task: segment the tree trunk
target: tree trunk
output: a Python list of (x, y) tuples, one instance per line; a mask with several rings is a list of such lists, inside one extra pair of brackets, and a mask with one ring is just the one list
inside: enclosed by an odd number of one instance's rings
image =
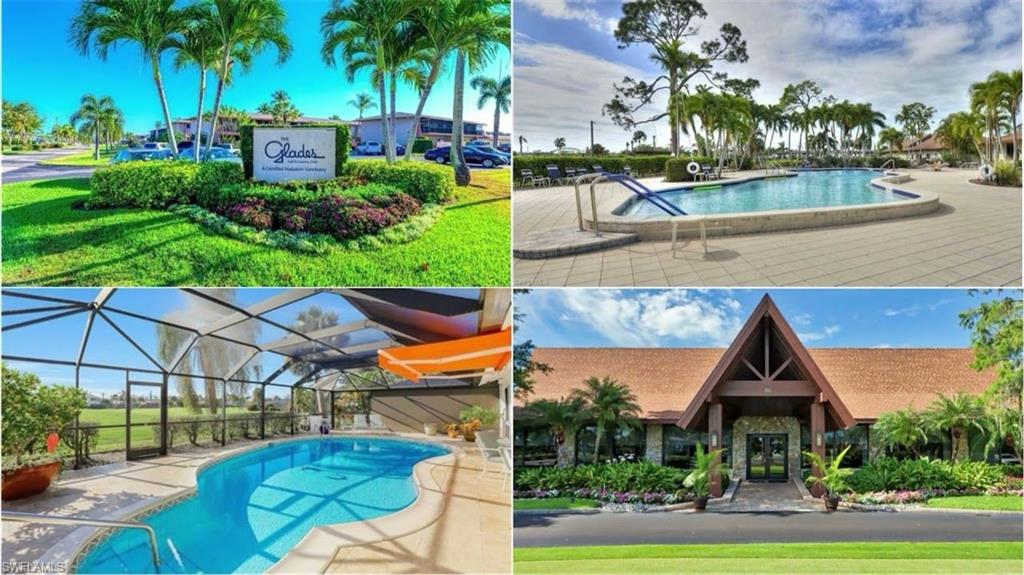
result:
[(163, 85), (162, 78), (159, 68), (159, 55), (155, 54), (150, 56), (151, 60), (154, 79), (158, 93), (166, 126), (168, 142), (173, 153), (177, 156), (177, 144), (171, 117)]
[(593, 461), (594, 465), (598, 463), (599, 454), (600, 450), (601, 442), (603, 435), (603, 425), (597, 425), (596, 428), (595, 447)]
[(206, 71), (205, 67), (200, 67), (200, 74), (197, 121), (197, 131), (194, 137), (193, 148), (193, 153), (194, 161), (198, 164), (200, 157), (200, 148), (202, 140), (203, 113), (205, 89), (206, 85)]
[(500, 122), (500, 108), (496, 101), (495, 105), (493, 131), (494, 131), (492, 141), (493, 139), (493, 146), (496, 150), (499, 145), (499, 139), (498, 134)]
[[(679, 146), (679, 132), (677, 123), (673, 120), (670, 124), (670, 152), (673, 157), (678, 156)], [(679, 92), (677, 73), (673, 70), (669, 70), (669, 82), (670, 88), (669, 101), (671, 102)]]
[(439, 73), (441, 65), (441, 59), (432, 63), (431, 69), (424, 87), (421, 92), (410, 131), (404, 156), (404, 160), (411, 160), (416, 137), (418, 136), (419, 124), (424, 107)]
[(99, 149), (100, 143), (100, 130), (97, 122), (97, 125), (94, 131), (94, 159), (99, 161), (100, 155)]
[(208, 155), (212, 148), (218, 124), (220, 108), (225, 84), (225, 79), (229, 73), (230, 51), (230, 46), (223, 46), (224, 53), (220, 73), (218, 76), (218, 83), (211, 120), (210, 133), (207, 139), (206, 152)]
[(456, 184), (460, 186), (465, 186), (469, 184), (471, 179), (470, 172), (463, 155), (463, 116), (465, 73), (465, 54), (459, 49), (456, 57), (454, 79), (454, 99), (453, 106), (452, 139), (450, 150), (450, 157), (454, 172)]
[(381, 74), (378, 90), (378, 95), (380, 102), (380, 117), (382, 130), (381, 137), (382, 141), (381, 143), (383, 147), (386, 161), (388, 156), (390, 148), (390, 129), (389, 118), (387, 110), (386, 74)]
[(389, 149), (388, 162), (392, 163), (396, 160), (397, 152), (397, 120), (396, 103), (397, 81), (397, 74), (393, 71), (390, 75), (390, 116), (392, 140), (389, 144)]

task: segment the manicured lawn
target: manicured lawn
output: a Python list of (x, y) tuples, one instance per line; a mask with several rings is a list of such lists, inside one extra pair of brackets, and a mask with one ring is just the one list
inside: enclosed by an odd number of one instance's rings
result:
[(94, 159), (92, 150), (71, 155), (40, 161), (39, 164), (53, 166), (73, 166), (77, 167), (100, 166), (104, 166), (109, 164), (111, 159), (121, 148), (117, 148), (107, 151), (101, 145), (100, 152), (100, 157), (98, 160)]
[(448, 206), (438, 222), (416, 241), (363, 252), (338, 250), (317, 256), (245, 243), (213, 233), (186, 219), (166, 211), (130, 209), (88, 211), (71, 209), (72, 204), (88, 197), (88, 179), (68, 179), (19, 183), (3, 186), (3, 276), (6, 284), (116, 286), (154, 285), (309, 286), (508, 286), (510, 279), (510, 211), (508, 170), (475, 170), (472, 185), (457, 189), (457, 200)]
[[(124, 408), (87, 408), (82, 411), (79, 420), (81, 424), (90, 423), (101, 425), (122, 425), (126, 424)], [(125, 444), (125, 433), (123, 429), (112, 428), (98, 430), (99, 439), (95, 452), (119, 450), (123, 449)], [(157, 422), (159, 418), (159, 408), (132, 408), (132, 424)], [(150, 426), (132, 428), (132, 443), (137, 446), (154, 443), (154, 431)], [(209, 419), (216, 419), (220, 416), (207, 413), (199, 414), (192, 413), (183, 407), (168, 407), (168, 420), (189, 415), (201, 415)], [(240, 413), (246, 411), (240, 407), (227, 407), (227, 413)]]
[(600, 507), (601, 503), (595, 500), (587, 499), (561, 498), (546, 498), (544, 499), (518, 499), (514, 500), (514, 510), (556, 509), (583, 509)]
[(526, 548), (514, 549), (515, 573), (958, 573), (1020, 573), (1024, 565), (1024, 545), (1018, 542), (894, 543), (821, 543), (802, 544), (680, 545)]
[(927, 507), (938, 508), (958, 509), (991, 510), (1022, 511), (1022, 502), (1024, 498), (1012, 495), (1001, 495), (997, 496), (972, 496), (932, 498), (927, 501)]

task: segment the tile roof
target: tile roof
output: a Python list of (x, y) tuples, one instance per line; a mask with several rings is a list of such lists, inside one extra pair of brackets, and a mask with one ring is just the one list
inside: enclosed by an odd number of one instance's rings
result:
[[(970, 349), (938, 349), (808, 348), (810, 354), (844, 403), (857, 420), (874, 420), (880, 413), (910, 406), (921, 408), (932, 402), (938, 393), (950, 394), (960, 391), (980, 394), (995, 378), (994, 371), (979, 372), (969, 367), (975, 355)], [(554, 368), (550, 374), (537, 374), (533, 399), (555, 399), (567, 395), (591, 376), (609, 376), (631, 388), (643, 410), (643, 419), (675, 423), (724, 353), (724, 348), (537, 348), (533, 358)]]

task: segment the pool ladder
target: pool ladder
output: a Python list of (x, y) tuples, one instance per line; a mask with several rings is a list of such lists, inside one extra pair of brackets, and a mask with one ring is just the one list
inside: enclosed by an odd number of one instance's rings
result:
[(28, 523), (37, 523), (57, 525), (86, 526), (113, 528), (141, 529), (147, 532), (154, 565), (159, 567), (160, 563), (156, 535), (153, 527), (138, 522), (105, 520), (71, 516), (60, 516), (28, 513), (8, 511), (1, 511), (0, 520), (5, 521)]
[(763, 169), (766, 175), (781, 175), (785, 174), (786, 170), (777, 162), (773, 160), (767, 160), (763, 165)]

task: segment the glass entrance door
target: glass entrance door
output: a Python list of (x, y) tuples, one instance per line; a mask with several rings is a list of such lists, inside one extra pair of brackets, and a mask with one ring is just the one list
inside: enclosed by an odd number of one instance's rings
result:
[(127, 459), (131, 460), (157, 456), (161, 455), (161, 430), (164, 426), (166, 411), (160, 408), (161, 396), (161, 384), (146, 382), (129, 381), (127, 387), (126, 407), (127, 427), (126, 441)]
[(784, 434), (748, 434), (747, 439), (747, 479), (753, 481), (785, 481), (788, 477), (788, 437)]

